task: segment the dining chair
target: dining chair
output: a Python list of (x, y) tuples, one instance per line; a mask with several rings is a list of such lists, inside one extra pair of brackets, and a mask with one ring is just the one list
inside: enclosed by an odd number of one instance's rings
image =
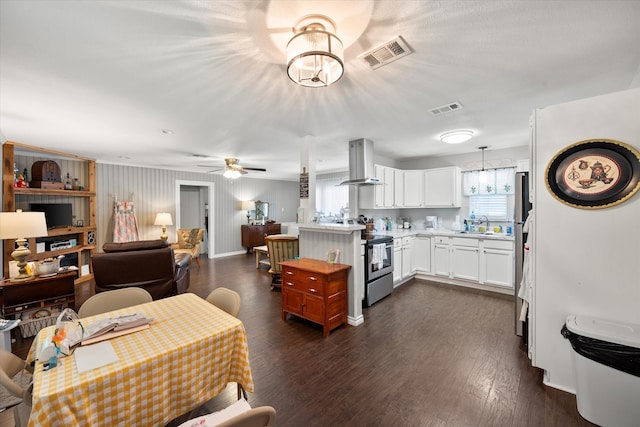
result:
[(195, 425), (205, 427), (209, 426), (224, 427), (273, 427), (276, 415), (276, 410), (270, 406), (264, 406), (252, 408), (245, 399), (240, 399), (222, 410), (185, 421), (178, 427), (190, 427)]
[(237, 318), (241, 302), (240, 294), (230, 289), (223, 287), (218, 287), (211, 292), (205, 299), (212, 304)]
[(14, 408), (14, 419), (16, 427), (26, 427), (28, 422), (31, 410), (32, 375), (28, 372), (28, 366), (24, 360), (14, 354), (3, 349), (0, 349), (0, 384), (11, 394), (4, 399), (2, 411), (12, 407)]
[(127, 287), (98, 293), (87, 299), (81, 306), (78, 312), (78, 317), (82, 318), (123, 308), (144, 303), (151, 302), (153, 299), (150, 293), (144, 289), (136, 287)]
[(268, 254), (270, 262), (270, 267), (269, 272), (272, 276), (271, 290), (273, 290), (277, 287), (281, 286), (282, 280), (281, 275), (282, 269), (279, 263), (283, 261), (294, 259), (299, 256), (299, 240), (298, 236), (282, 234), (278, 234), (274, 235), (269, 235), (264, 238), (268, 249)]
[(177, 243), (172, 244), (171, 246), (174, 250), (174, 254), (185, 253), (191, 255), (191, 260), (195, 259), (198, 266), (200, 269), (200, 262), (199, 260), (201, 244), (203, 240), (205, 231), (202, 227), (195, 229), (176, 229), (177, 239)]

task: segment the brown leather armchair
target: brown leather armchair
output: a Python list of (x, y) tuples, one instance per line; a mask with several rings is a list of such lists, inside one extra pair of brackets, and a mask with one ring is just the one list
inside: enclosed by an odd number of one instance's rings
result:
[(95, 283), (95, 293), (127, 287), (139, 287), (148, 291), (152, 296), (154, 300), (186, 292), (189, 285), (190, 275), (189, 262), (191, 257), (187, 254), (176, 254), (166, 241), (160, 239), (156, 240), (139, 241), (122, 243), (107, 243), (103, 245), (103, 253), (97, 253), (92, 256), (92, 265)]

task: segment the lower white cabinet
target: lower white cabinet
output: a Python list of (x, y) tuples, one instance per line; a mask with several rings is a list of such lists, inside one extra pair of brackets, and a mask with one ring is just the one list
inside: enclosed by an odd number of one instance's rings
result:
[(416, 272), (421, 273), (431, 273), (431, 238), (427, 236), (417, 236), (414, 242), (413, 248), (414, 260), (414, 268)]
[(450, 277), (451, 268), (450, 255), (451, 250), (450, 247), (450, 240), (448, 237), (438, 236), (434, 236), (433, 251), (432, 260), (433, 258), (433, 274), (440, 276)]
[(394, 240), (393, 263), (394, 261), (393, 277), (393, 281), (395, 285), (400, 282), (402, 278), (402, 247), (401, 238), (395, 238)]
[(482, 283), (493, 285), (503, 286), (513, 288), (515, 279), (514, 274), (514, 243), (510, 241), (496, 241), (484, 240), (482, 256), (481, 256), (483, 271)]
[(402, 279), (405, 279), (413, 275), (415, 272), (413, 265), (413, 243), (415, 240), (415, 236), (402, 237)]
[(451, 238), (451, 277), (454, 278), (469, 280), (474, 281), (479, 281), (480, 277), (479, 270), (479, 245), (480, 241), (478, 239), (456, 238)]

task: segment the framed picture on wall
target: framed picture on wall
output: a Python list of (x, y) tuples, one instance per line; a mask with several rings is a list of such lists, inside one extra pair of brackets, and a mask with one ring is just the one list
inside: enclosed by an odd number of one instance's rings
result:
[(545, 184), (552, 195), (561, 202), (573, 207), (587, 209), (596, 209), (614, 206), (625, 201), (634, 195), (640, 188), (640, 152), (630, 145), (618, 141), (605, 139), (580, 141), (567, 147), (558, 153), (549, 163), (545, 175)]

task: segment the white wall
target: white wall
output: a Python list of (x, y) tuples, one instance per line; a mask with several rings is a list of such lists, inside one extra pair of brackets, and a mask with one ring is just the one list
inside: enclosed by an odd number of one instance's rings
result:
[(577, 101), (536, 110), (532, 162), (535, 227), (533, 240), (534, 296), (531, 313), (533, 333), (533, 364), (545, 370), (544, 383), (565, 390), (575, 392), (575, 382), (569, 342), (561, 336), (560, 331), (568, 314), (587, 315), (623, 322), (640, 323), (640, 193), (620, 205), (604, 209), (581, 209), (570, 207), (556, 200), (545, 187), (545, 171), (550, 160), (562, 149), (581, 140), (603, 138), (624, 142), (640, 150), (640, 88)]

